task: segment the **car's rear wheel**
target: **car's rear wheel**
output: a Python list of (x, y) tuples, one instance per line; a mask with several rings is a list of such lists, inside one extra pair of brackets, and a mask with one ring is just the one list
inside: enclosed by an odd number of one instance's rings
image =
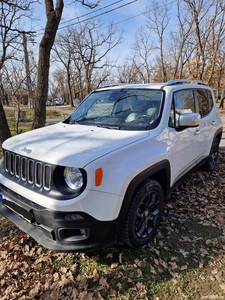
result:
[(133, 196), (129, 210), (126, 218), (125, 223), (119, 238), (120, 240), (129, 246), (134, 247), (140, 247), (146, 244), (152, 237), (155, 233), (159, 225), (162, 216), (163, 210), (164, 196), (163, 191), (161, 185), (157, 182), (153, 180), (147, 180), (141, 184), (136, 191)]
[(208, 170), (209, 171), (213, 171), (216, 167), (218, 161), (219, 153), (219, 142), (217, 138), (215, 138), (212, 145), (209, 157), (208, 158), (208, 159), (204, 165), (204, 169)]

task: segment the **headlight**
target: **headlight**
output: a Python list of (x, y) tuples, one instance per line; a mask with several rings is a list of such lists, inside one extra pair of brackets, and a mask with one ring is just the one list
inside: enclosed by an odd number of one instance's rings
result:
[(79, 168), (73, 167), (66, 167), (64, 170), (64, 179), (69, 188), (77, 192), (82, 188), (84, 182), (83, 180), (83, 176)]

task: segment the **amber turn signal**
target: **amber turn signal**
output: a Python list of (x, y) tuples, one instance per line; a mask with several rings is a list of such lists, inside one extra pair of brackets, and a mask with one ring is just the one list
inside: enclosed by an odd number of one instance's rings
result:
[(100, 186), (102, 181), (103, 175), (103, 169), (102, 168), (98, 168), (97, 170), (96, 168), (95, 175), (95, 184), (96, 186)]

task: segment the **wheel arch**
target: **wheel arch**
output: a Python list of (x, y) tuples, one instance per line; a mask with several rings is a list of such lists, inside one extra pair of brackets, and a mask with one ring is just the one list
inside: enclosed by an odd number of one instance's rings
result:
[(157, 181), (161, 186), (163, 190), (165, 200), (168, 196), (170, 192), (170, 179), (171, 175), (170, 164), (168, 160), (163, 160), (146, 169), (133, 178), (129, 185), (128, 185), (121, 208), (119, 216), (119, 233), (123, 225), (126, 215), (131, 203), (132, 197), (137, 189), (145, 180), (150, 179)]
[[(213, 141), (217, 138), (219, 142), (219, 144), (222, 138), (223, 128), (218, 129), (216, 132), (215, 132)], [(213, 142), (212, 143), (213, 145)]]

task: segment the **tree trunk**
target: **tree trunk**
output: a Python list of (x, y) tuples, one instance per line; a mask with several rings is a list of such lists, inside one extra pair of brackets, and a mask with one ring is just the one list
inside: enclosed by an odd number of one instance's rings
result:
[(50, 69), (50, 55), (52, 47), (54, 43), (55, 38), (59, 23), (60, 22), (64, 4), (62, 0), (56, 0), (56, 8), (54, 9), (54, 5), (52, 0), (45, 0), (46, 11), (47, 19), (44, 35), (41, 41), (39, 48), (38, 74), (37, 81), (37, 85), (34, 102), (34, 121), (33, 119), (32, 129), (40, 128), (45, 126), (46, 116), (46, 102), (48, 95), (49, 67)]
[(67, 84), (68, 88), (69, 100), (70, 106), (73, 107), (73, 101), (72, 92), (71, 83), (71, 79), (70, 68), (71, 60), (69, 60), (68, 63), (66, 70), (67, 74)]
[(5, 113), (1, 101), (0, 102), (0, 129), (1, 127), (0, 134), (0, 149), (1, 147), (3, 142), (10, 137), (11, 137), (11, 135), (7, 121)]

